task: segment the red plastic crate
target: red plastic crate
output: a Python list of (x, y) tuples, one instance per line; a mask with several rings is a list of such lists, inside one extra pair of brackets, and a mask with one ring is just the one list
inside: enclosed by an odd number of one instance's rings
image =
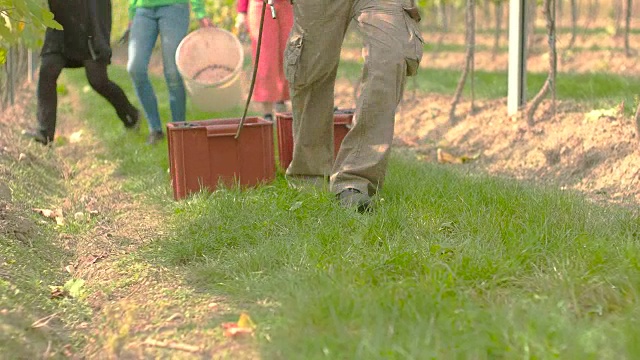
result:
[[(292, 127), (293, 119), (292, 113), (276, 113), (278, 139), (279, 161), (281, 167), (285, 170), (287, 169), (292, 160), (294, 140), (293, 139), (293, 131)], [(353, 110), (336, 110), (334, 113), (334, 159), (337, 154), (343, 140), (347, 134), (352, 124), (354, 112)]]
[(248, 117), (245, 122), (239, 138), (234, 138), (241, 119), (221, 119), (187, 122), (167, 123), (168, 144), (170, 165), (170, 172), (175, 200), (181, 199), (204, 188), (213, 192), (220, 182), (229, 187), (237, 185), (248, 187), (273, 180), (275, 176), (275, 166), (273, 132), (273, 123), (258, 117)]

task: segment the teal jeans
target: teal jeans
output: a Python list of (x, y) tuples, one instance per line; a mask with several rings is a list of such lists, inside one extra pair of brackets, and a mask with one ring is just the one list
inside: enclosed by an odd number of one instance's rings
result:
[(190, 10), (188, 3), (172, 5), (144, 8), (137, 8), (130, 32), (127, 69), (132, 79), (136, 94), (142, 106), (147, 119), (150, 131), (162, 131), (162, 124), (159, 113), (157, 99), (148, 75), (148, 68), (153, 49), (159, 34), (161, 42), (164, 75), (169, 93), (169, 101), (173, 122), (185, 121), (186, 113), (186, 94), (183, 80), (177, 69), (175, 57), (178, 46), (188, 32)]

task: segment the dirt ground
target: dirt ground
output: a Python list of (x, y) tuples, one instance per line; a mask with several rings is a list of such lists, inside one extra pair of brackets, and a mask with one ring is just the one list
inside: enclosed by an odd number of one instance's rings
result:
[[(470, 111), (467, 103), (456, 112), (464, 118), (455, 127), (448, 124), (449, 97), (437, 96), (428, 96), (406, 101), (398, 116), (396, 131), (396, 145), (414, 148), (425, 162), (438, 162), (437, 150), (440, 149), (459, 157), (473, 158), (478, 155), (477, 160), (460, 165), (478, 171), (555, 186), (568, 190), (576, 190), (584, 193), (595, 200), (637, 205), (640, 199), (640, 145), (631, 118), (617, 112), (611, 116), (593, 116), (587, 115), (591, 110), (571, 102), (560, 102), (556, 117), (549, 115), (531, 128), (527, 126), (525, 120), (506, 116), (506, 102), (501, 100), (478, 102), (476, 114), (463, 116)], [(550, 102), (544, 102), (541, 112), (550, 109)]]

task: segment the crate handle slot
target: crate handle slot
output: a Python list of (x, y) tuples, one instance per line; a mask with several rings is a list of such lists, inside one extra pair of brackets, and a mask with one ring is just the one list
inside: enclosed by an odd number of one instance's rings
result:
[[(230, 124), (226, 125), (206, 126), (207, 132), (207, 137), (218, 137), (231, 136), (235, 136), (239, 126), (238, 124)], [(250, 124), (244, 125), (246, 126)]]

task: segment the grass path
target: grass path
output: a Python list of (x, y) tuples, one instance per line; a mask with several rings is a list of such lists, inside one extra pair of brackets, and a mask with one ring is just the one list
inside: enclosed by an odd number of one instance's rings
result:
[[(640, 220), (633, 213), (614, 207), (602, 207), (561, 192), (468, 173), (459, 169), (417, 162), (411, 154), (394, 153), (388, 179), (374, 215), (362, 215), (340, 208), (330, 194), (290, 190), (281, 176), (268, 186), (242, 192), (230, 189), (173, 202), (168, 181), (166, 146), (145, 147), (144, 132), (126, 135), (109, 107), (95, 93), (83, 90), (85, 82), (82, 72), (68, 72), (64, 80), (70, 90), (66, 104), (63, 134), (86, 129), (79, 142), (59, 145), (48, 160), (62, 161), (61, 170), (49, 172), (57, 185), (32, 205), (63, 204), (70, 198), (69, 214), (92, 208), (99, 214), (89, 222), (72, 221), (65, 227), (45, 226), (46, 231), (69, 250), (57, 263), (55, 281), (74, 280), (76, 297), (66, 298), (71, 310), (63, 317), (65, 328), (75, 331), (76, 347), (92, 358), (195, 357), (289, 359), (477, 359), (494, 358), (631, 359), (639, 357), (638, 337), (640, 273)], [(256, 337), (247, 343), (224, 339), (219, 324), (237, 319), (239, 311), (247, 311), (257, 324)], [(200, 354), (145, 345), (147, 339), (199, 346)], [(131, 93), (126, 72), (113, 66), (111, 75)], [(190, 110), (189, 118), (222, 117), (230, 114), (200, 114)], [(166, 90), (159, 88), (159, 103), (166, 104)], [(68, 264), (75, 265), (67, 276), (62, 269)], [(63, 305), (51, 303), (51, 312)]]
[[(67, 82), (61, 87), (58, 138), (54, 149), (46, 149), (20, 138), (19, 131), (32, 125), (32, 96), (25, 97), (26, 108), (20, 115), (18, 124), (2, 123), (7, 129), (0, 140), (5, 147), (1, 157), (3, 188), (0, 239), (0, 347), (14, 358), (58, 358), (66, 355), (100, 359), (111, 358), (192, 358), (197, 357), (256, 358), (251, 343), (230, 341), (223, 336), (220, 322), (237, 320), (238, 312), (225, 298), (198, 291), (184, 281), (184, 272), (158, 265), (139, 253), (151, 243), (167, 237), (172, 228), (165, 225), (170, 215), (167, 208), (141, 194), (126, 190), (129, 180), (118, 170), (121, 159), (110, 157), (110, 151), (82, 119), (100, 120), (100, 116), (94, 116), (83, 98), (96, 96), (85, 92), (82, 82)], [(64, 216), (64, 225), (57, 226), (32, 212), (31, 208), (61, 209)], [(104, 117), (122, 142), (142, 140), (141, 135), (125, 133), (113, 115)]]

